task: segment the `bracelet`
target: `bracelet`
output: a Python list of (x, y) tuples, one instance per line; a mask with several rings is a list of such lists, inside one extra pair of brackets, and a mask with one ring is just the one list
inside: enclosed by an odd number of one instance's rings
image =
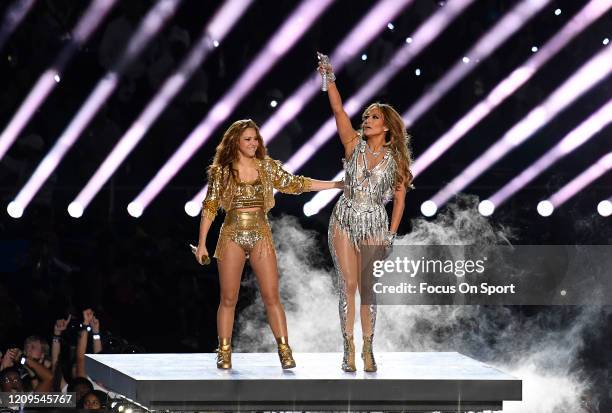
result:
[(92, 337), (94, 341), (95, 340), (99, 340), (101, 339), (101, 335), (98, 333), (94, 333)]
[(327, 81), (332, 83), (336, 81), (336, 77), (333, 71), (329, 71), (331, 72), (327, 72)]
[(392, 246), (397, 235), (397, 233), (388, 231), (390, 232), (387, 233), (386, 240), (388, 245), (391, 246)]

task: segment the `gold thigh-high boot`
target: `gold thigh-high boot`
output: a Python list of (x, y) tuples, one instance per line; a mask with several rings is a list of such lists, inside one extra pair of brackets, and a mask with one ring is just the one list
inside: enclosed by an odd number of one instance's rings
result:
[(217, 354), (216, 359), (217, 368), (222, 369), (229, 369), (232, 367), (231, 360), (231, 355), (232, 351), (231, 346), (231, 338), (223, 338), (219, 337), (219, 345), (216, 351)]
[(281, 365), (283, 369), (290, 369), (296, 367), (295, 361), (292, 355), (292, 351), (288, 343), (288, 337), (277, 337), (276, 339), (278, 346), (278, 352), (280, 360)]

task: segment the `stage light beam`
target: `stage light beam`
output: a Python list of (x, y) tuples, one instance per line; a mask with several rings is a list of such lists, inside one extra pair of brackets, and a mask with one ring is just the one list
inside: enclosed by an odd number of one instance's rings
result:
[[(517, 32), (552, 0), (524, 0), (515, 6), (503, 16), (465, 52), (463, 58), (459, 60), (431, 87), (427, 87), (427, 93), (423, 94), (419, 99), (406, 110), (402, 116), (407, 127), (410, 127), (437, 103), (462, 80), (470, 73), (478, 67), (478, 63), (485, 60), (507, 40)], [(469, 61), (473, 63), (468, 65)]]
[(46, 98), (60, 81), (61, 75), (69, 62), (76, 52), (81, 49), (114, 5), (117, 0), (97, 0), (92, 3), (79, 20), (72, 32), (70, 40), (58, 55), (52, 65), (41, 75), (0, 136), (0, 159), (2, 159), (28, 122), (42, 104)]
[[(418, 157), (412, 167), (413, 174), (416, 178), (483, 119), (517, 90), (524, 85), (556, 54), (591, 24), (607, 12), (612, 5), (612, 0), (601, 1), (597, 0), (592, 0), (575, 15), (551, 38), (545, 44), (538, 53), (533, 55), (494, 88), (487, 97), (477, 104)], [(408, 121), (408, 112), (403, 117)]]
[(20, 24), (30, 11), (37, 0), (15, 0), (7, 9), (1, 24), (0, 27), (0, 51), (2, 50), (7, 40)]
[(594, 164), (556, 192), (549, 198), (549, 202), (556, 208), (558, 208), (597, 179), (608, 172), (612, 169), (612, 151), (602, 157)]
[(596, 135), (603, 129), (612, 122), (612, 99), (603, 106), (570, 132), (553, 147), (527, 168), (489, 198), (495, 205), (499, 206), (515, 193), (528, 184), (534, 179), (559, 160)]
[(214, 47), (211, 43), (211, 39), (223, 39), (229, 31), (243, 15), (253, 0), (227, 0), (205, 26), (200, 37), (174, 73), (165, 80), (161, 88), (150, 101), (130, 127), (123, 135), (106, 158), (74, 200), (86, 208), (91, 201), (121, 164), (144, 137), (147, 132), (172, 100), (184, 86), (196, 70), (203, 63)]
[(462, 190), (507, 154), (528, 139), (582, 95), (591, 89), (609, 74), (612, 69), (612, 48), (607, 48), (599, 52), (586, 63), (581, 66), (575, 73), (553, 92), (546, 100), (531, 111), (502, 136), (499, 140), (490, 147), (433, 197), (434, 202), (439, 206), (444, 204), (448, 199)]
[(28, 181), (18, 194), (15, 200), (25, 208), (50, 175), (59, 164), (67, 152), (77, 140), (87, 125), (115, 89), (121, 74), (137, 56), (141, 53), (152, 38), (172, 15), (182, 0), (158, 0), (154, 7), (150, 10), (140, 24), (135, 33), (130, 39), (125, 49), (113, 67), (99, 82), (55, 144), (38, 166)]

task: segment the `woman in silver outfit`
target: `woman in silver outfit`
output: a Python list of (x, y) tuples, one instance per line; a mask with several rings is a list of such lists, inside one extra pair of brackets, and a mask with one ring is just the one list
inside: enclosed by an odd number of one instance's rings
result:
[[(362, 263), (375, 248), (361, 248), (367, 246), (386, 248), (392, 245), (404, 211), (406, 191), (410, 188), (413, 176), (410, 171), (411, 159), (408, 135), (401, 117), (389, 104), (372, 103), (363, 111), (361, 128), (357, 131), (353, 129), (349, 117), (343, 107), (342, 101), (336, 85), (332, 67), (325, 55), (321, 57), (318, 69), (327, 85), (328, 97), (335, 119), (339, 136), (344, 148), (345, 185), (343, 193), (334, 208), (330, 219), (328, 236), (329, 246), (338, 278), (339, 306), (341, 329), (344, 341), (344, 354), (341, 367), (346, 372), (356, 372), (353, 333), (355, 317), (355, 295), (358, 288), (361, 296), (360, 314), (363, 339), (362, 356), (365, 372), (375, 372), (377, 368), (373, 353), (372, 345), (376, 316), (376, 304), (370, 291), (369, 300), (363, 300), (367, 291), (361, 291), (361, 275)], [(384, 204), (391, 199), (394, 201), (390, 224)]]

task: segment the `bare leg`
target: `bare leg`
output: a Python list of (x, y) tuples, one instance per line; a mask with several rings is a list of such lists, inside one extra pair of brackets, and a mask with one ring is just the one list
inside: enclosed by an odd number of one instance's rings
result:
[(254, 270), (259, 283), (261, 295), (265, 306), (269, 324), (277, 342), (280, 361), (283, 369), (288, 369), (296, 367), (288, 341), (287, 326), (285, 312), (280, 300), (279, 284), (279, 280), (276, 257), (275, 253), (261, 255), (259, 248), (265, 248), (264, 242), (261, 242), (256, 245), (251, 253), (250, 263)]
[(220, 286), (220, 302), (217, 314), (217, 324), (218, 336), (221, 338), (231, 338), (232, 335), (236, 304), (238, 299), (241, 277), (245, 261), (245, 254), (243, 249), (233, 241), (229, 241), (224, 252), (223, 259), (218, 261), (218, 265)]
[(276, 254), (268, 254), (261, 256), (258, 249), (262, 247), (262, 243), (258, 243), (253, 249), (251, 253), (250, 263), (254, 271), (258, 281), (263, 302), (265, 306), (269, 324), (275, 337), (287, 337), (287, 327), (284, 309), (280, 301), (279, 280), (276, 257)]

